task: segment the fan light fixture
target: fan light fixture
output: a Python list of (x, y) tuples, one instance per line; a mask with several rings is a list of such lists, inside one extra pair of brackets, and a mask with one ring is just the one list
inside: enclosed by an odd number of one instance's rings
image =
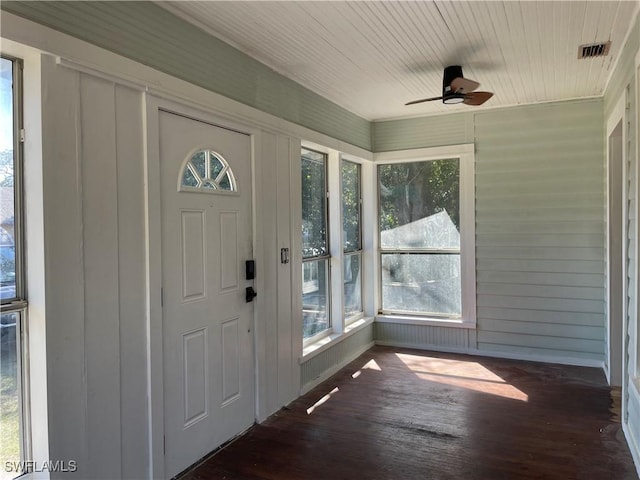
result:
[(445, 104), (458, 104), (462, 103), (475, 106), (483, 104), (493, 96), (493, 92), (478, 92), (474, 91), (481, 85), (477, 82), (463, 77), (462, 68), (458, 65), (452, 65), (444, 69), (442, 89), (442, 96), (415, 100), (407, 103), (404, 105), (412, 105), (425, 102), (441, 100)]
[(456, 93), (451, 93), (444, 96), (443, 97), (443, 103), (448, 104), (456, 104), (463, 103), (465, 99), (465, 95), (464, 94)]

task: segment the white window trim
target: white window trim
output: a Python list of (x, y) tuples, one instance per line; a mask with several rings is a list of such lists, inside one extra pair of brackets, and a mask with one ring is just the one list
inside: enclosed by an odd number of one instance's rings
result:
[[(633, 382), (640, 393), (640, 313), (638, 308), (640, 296), (640, 286), (638, 280), (638, 264), (640, 252), (640, 225), (636, 223), (636, 240), (634, 245), (636, 262), (635, 269), (636, 282), (635, 301), (635, 325), (630, 328), (627, 326), (631, 337), (628, 345), (630, 366), (628, 364), (629, 372), (633, 378)], [(631, 111), (629, 115), (635, 115), (635, 130), (633, 134), (635, 137), (635, 157), (631, 160), (635, 163), (636, 175), (636, 183), (632, 186), (635, 190), (635, 207), (636, 215), (640, 208), (640, 200), (637, 195), (640, 191), (640, 76), (640, 51), (636, 53), (635, 66), (635, 111)]]
[[(371, 244), (371, 240), (366, 238), (365, 229), (368, 225), (365, 219), (365, 206), (374, 200), (366, 195), (365, 182), (365, 171), (373, 170), (372, 164), (363, 159), (316, 143), (303, 141), (300, 147), (327, 155), (327, 186), (330, 193), (328, 205), (329, 239), (330, 299), (330, 328), (307, 339), (302, 339), (302, 355), (300, 361), (306, 360), (318, 354), (336, 344), (373, 322), (373, 312), (368, 311), (367, 306), (372, 295), (374, 285), (368, 285), (365, 280), (373, 269), (365, 264), (368, 260), (366, 254), (367, 246)], [(361, 261), (363, 288), (362, 297), (363, 311), (345, 319), (344, 310), (343, 260), (345, 255), (343, 250), (342, 231), (342, 202), (341, 187), (342, 183), (341, 174), (341, 160), (346, 160), (361, 165), (361, 195), (363, 199), (363, 204), (361, 216), (362, 240)]]
[[(461, 250), (461, 264), (462, 314), (460, 318), (437, 317), (415, 315), (401, 315), (381, 314), (375, 315), (379, 321), (399, 323), (414, 323), (454, 327), (476, 328), (476, 285), (475, 252), (475, 146), (471, 144), (456, 145), (378, 153), (374, 154), (374, 161), (376, 165), (456, 158), (460, 160), (460, 188)], [(376, 200), (375, 219), (379, 217), (378, 204)], [(381, 309), (381, 298), (378, 298), (377, 311)], [(379, 274), (375, 279), (380, 284)], [(376, 262), (379, 262), (379, 255), (376, 255)]]

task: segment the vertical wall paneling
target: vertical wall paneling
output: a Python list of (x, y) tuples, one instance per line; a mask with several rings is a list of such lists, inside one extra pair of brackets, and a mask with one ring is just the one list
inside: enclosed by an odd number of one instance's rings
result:
[(259, 391), (265, 392), (266, 398), (261, 401), (259, 415), (263, 418), (289, 403), (298, 395), (299, 385), (298, 359), (295, 348), (298, 338), (294, 336), (295, 329), (293, 323), (297, 317), (292, 316), (291, 297), (292, 279), (291, 263), (281, 263), (281, 248), (288, 248), (291, 253), (291, 238), (292, 232), (290, 224), (291, 193), (290, 180), (291, 162), (299, 156), (299, 146), (297, 157), (295, 145), (300, 143), (284, 135), (264, 131), (260, 133), (261, 141), (261, 159), (256, 168), (256, 219), (261, 225), (262, 242), (257, 248), (261, 248), (264, 264), (258, 274), (264, 293), (259, 300), (261, 307), (260, 311), (262, 316), (257, 327), (263, 333), (256, 337), (264, 339), (257, 352), (259, 361), (263, 362), (259, 370), (262, 374), (262, 378), (258, 377)]
[(277, 299), (278, 295), (278, 269), (277, 220), (278, 212), (276, 208), (267, 208), (276, 204), (277, 187), (276, 154), (276, 135), (262, 131), (260, 138), (260, 153), (255, 164), (255, 195), (254, 195), (256, 231), (256, 250), (261, 261), (257, 268), (258, 274), (256, 280), (259, 296), (256, 301), (261, 307), (256, 309), (256, 340), (258, 412), (258, 419), (262, 420), (279, 408), (278, 399), (278, 371), (268, 365), (277, 365), (278, 351)]
[[(144, 136), (142, 120), (143, 110), (142, 93), (116, 84), (115, 91), (117, 184), (118, 246), (120, 338), (121, 416), (122, 478), (145, 478), (148, 474), (147, 462), (141, 460), (149, 457), (146, 422), (147, 414), (147, 391), (145, 366), (147, 361), (146, 339), (145, 282), (144, 248), (145, 228), (143, 163), (143, 140)], [(135, 365), (142, 368), (131, 368)]]
[(50, 458), (76, 460), (81, 478), (143, 478), (148, 476), (145, 296), (142, 93), (61, 67), (51, 57), (42, 56), (43, 98), (43, 156), (46, 282), (49, 432)]
[[(300, 190), (291, 186), (300, 183), (299, 167), (300, 151), (300, 141), (289, 137), (278, 135), (276, 139), (276, 182), (273, 186), (276, 190), (277, 230), (277, 241), (278, 251), (274, 253), (278, 258), (277, 280), (278, 284), (278, 309), (277, 313), (278, 349), (277, 369), (278, 373), (278, 406), (290, 403), (298, 394), (300, 378), (298, 362), (302, 337), (300, 315), (295, 307), (298, 303), (294, 297), (297, 290), (293, 285), (302, 285), (299, 282), (301, 273), (291, 267), (299, 264), (295, 260), (299, 243), (293, 240), (300, 236), (300, 220), (294, 221), (293, 206), (297, 204)], [(280, 263), (280, 248), (289, 248), (289, 263)], [(292, 171), (297, 171), (299, 176), (292, 178)]]
[(98, 472), (106, 477), (121, 477), (121, 451), (120, 422), (105, 422), (104, 418), (117, 419), (121, 417), (120, 405), (119, 304), (118, 209), (116, 155), (115, 84), (81, 74), (80, 85), (81, 106), (83, 237), (85, 280), (85, 361), (87, 388), (87, 427), (91, 434), (88, 439), (90, 470)]
[(145, 275), (147, 289), (145, 299), (147, 314), (145, 329), (148, 343), (148, 359), (146, 364), (148, 395), (147, 401), (148, 407), (147, 428), (149, 433), (148, 446), (150, 454), (149, 465), (151, 478), (165, 478), (164, 413), (163, 324), (162, 305), (163, 301), (162, 282), (162, 248), (160, 240), (162, 236), (160, 199), (161, 193), (159, 120), (160, 100), (154, 96), (144, 95), (143, 100), (144, 115), (143, 120), (144, 130), (144, 177), (146, 181), (144, 192), (145, 228), (144, 244), (147, 261)]
[(48, 410), (49, 428), (49, 459), (76, 459), (78, 463), (78, 476), (87, 476), (89, 471), (87, 463), (88, 442), (85, 367), (85, 314), (84, 273), (82, 239), (82, 187), (80, 183), (80, 150), (78, 128), (80, 103), (79, 92), (79, 77), (77, 73), (57, 68), (52, 57), (43, 56), (42, 60), (43, 100), (42, 112), (43, 194), (45, 251), (46, 327)]
[(623, 329), (620, 333), (622, 349), (621, 365), (624, 391), (623, 399), (625, 407), (629, 400), (629, 376), (633, 374), (634, 370), (631, 364), (633, 357), (630, 350), (633, 346), (632, 335), (632, 328), (637, 322), (638, 316), (637, 312), (638, 250), (637, 238), (638, 226), (638, 200), (637, 159), (636, 144), (637, 126), (635, 113), (636, 107), (635, 89), (632, 81), (627, 87), (625, 93), (625, 132), (623, 136), (626, 168), (626, 183), (625, 187), (626, 197), (626, 239), (626, 263), (624, 271), (626, 272), (626, 284), (625, 301), (627, 302), (625, 311), (626, 317), (623, 323)]
[(624, 187), (623, 133), (624, 113), (623, 100), (616, 109), (616, 113), (607, 121), (607, 183), (608, 187), (607, 216), (608, 229), (607, 250), (607, 309), (608, 320), (605, 325), (605, 371), (610, 381), (613, 377), (617, 385), (621, 385), (622, 378), (621, 363), (610, 361), (613, 344), (620, 351), (621, 342), (615, 342), (615, 335), (612, 336), (612, 330), (617, 330), (621, 340), (621, 335), (625, 293), (623, 291), (624, 277), (627, 267), (623, 260), (623, 230), (627, 190)]
[[(478, 348), (485, 351), (518, 352), (544, 357), (548, 356), (603, 361), (604, 313), (604, 177), (602, 100), (584, 102), (552, 104), (481, 113), (475, 115), (476, 169), (476, 243), (478, 266), (477, 296), (478, 300)], [(563, 262), (562, 276), (545, 267), (555, 261)]]

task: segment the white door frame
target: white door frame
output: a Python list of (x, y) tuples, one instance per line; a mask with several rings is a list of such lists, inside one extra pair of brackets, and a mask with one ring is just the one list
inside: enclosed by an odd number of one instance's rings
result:
[[(606, 260), (607, 270), (607, 292), (606, 305), (607, 337), (606, 365), (605, 372), (610, 385), (621, 385), (623, 380), (624, 336), (627, 321), (628, 307), (626, 299), (628, 287), (627, 274), (627, 251), (628, 225), (627, 190), (628, 178), (627, 157), (625, 149), (626, 141), (625, 115), (626, 93), (623, 92), (614, 109), (607, 119), (606, 130), (606, 195), (607, 201), (606, 218), (607, 256)], [(622, 137), (621, 164), (612, 171), (612, 166), (610, 137), (620, 123), (622, 127)], [(621, 200), (621, 212), (615, 212), (617, 218), (611, 218), (610, 208), (612, 201), (610, 190), (610, 184), (616, 180), (612, 176), (616, 177), (621, 180), (621, 189), (617, 200)], [(619, 248), (612, 248), (613, 240), (611, 234), (611, 225), (619, 230), (621, 237), (621, 244)], [(615, 325), (612, 316), (612, 311), (617, 311), (621, 317), (620, 325)], [(613, 338), (612, 333), (619, 334), (619, 338)], [(616, 266), (620, 266), (622, 271), (616, 272)], [(615, 280), (615, 274), (623, 276)]]
[[(150, 471), (149, 478), (165, 478), (164, 431), (163, 315), (162, 304), (162, 256), (160, 151), (159, 150), (159, 110), (172, 112), (246, 134), (250, 136), (252, 145), (251, 160), (252, 184), (252, 245), (257, 273), (255, 283), (258, 293), (264, 290), (264, 280), (260, 275), (262, 263), (256, 241), (259, 234), (255, 216), (257, 202), (256, 181), (261, 175), (260, 161), (256, 161), (256, 156), (261, 150), (261, 131), (257, 128), (238, 123), (214, 112), (192, 105), (146, 94), (144, 107), (146, 136), (145, 153), (145, 176), (147, 184), (145, 190), (147, 273), (147, 336), (149, 357), (147, 377), (149, 397), (148, 414)], [(261, 329), (255, 328), (256, 319), (260, 317), (261, 302), (258, 296), (254, 301), (254, 328), (255, 396), (254, 415), (256, 419), (260, 418), (261, 405), (267, 393), (259, 390), (260, 367), (266, 368), (258, 359), (259, 346), (265, 341), (260, 334)]]

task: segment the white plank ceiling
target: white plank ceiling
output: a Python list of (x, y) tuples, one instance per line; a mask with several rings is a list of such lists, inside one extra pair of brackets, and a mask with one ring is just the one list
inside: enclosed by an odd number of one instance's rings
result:
[[(426, 1), (193, 1), (159, 2), (164, 7), (284, 75), (352, 112), (370, 120), (390, 119), (460, 111), (465, 109), (517, 105), (602, 95), (638, 6), (636, 1)], [(462, 65), (465, 77), (480, 81), (480, 90), (493, 91), (496, 95), (483, 106), (449, 105), (433, 102), (412, 106), (403, 106), (409, 100), (441, 95), (443, 67), (452, 64)], [(611, 40), (611, 50), (607, 57), (577, 60), (578, 45)]]

